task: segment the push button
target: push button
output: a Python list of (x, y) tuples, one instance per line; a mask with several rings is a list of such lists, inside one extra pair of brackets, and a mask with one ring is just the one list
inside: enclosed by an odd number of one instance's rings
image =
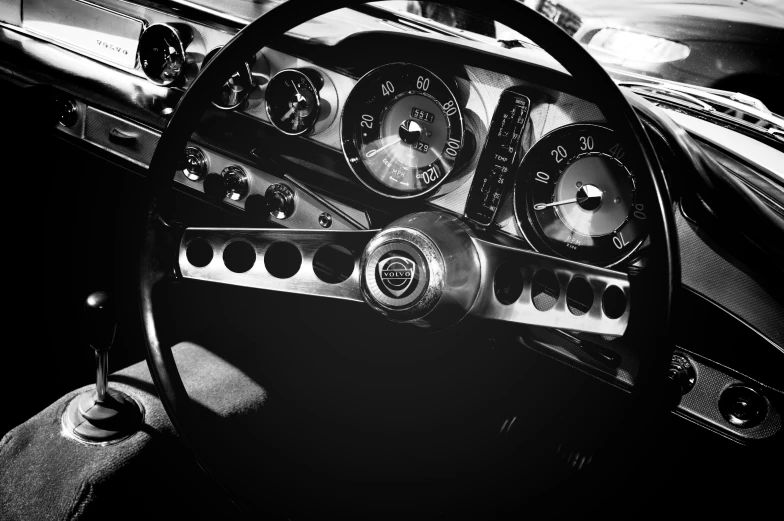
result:
[(767, 404), (765, 398), (757, 391), (747, 386), (741, 384), (737, 384), (729, 387), (722, 392), (719, 401), (719, 409), (725, 419), (734, 426), (744, 428), (748, 428), (753, 427), (761, 423), (767, 412)]

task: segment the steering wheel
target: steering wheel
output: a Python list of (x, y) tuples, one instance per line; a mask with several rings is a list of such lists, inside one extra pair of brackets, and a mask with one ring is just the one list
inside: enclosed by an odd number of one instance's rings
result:
[[(532, 39), (565, 67), (588, 99), (598, 104), (610, 125), (642, 159), (635, 177), (648, 186), (655, 209), (648, 213), (651, 246), (646, 268), (626, 274), (531, 251), (493, 244), (479, 238), (459, 216), (433, 210), (408, 215), (379, 230), (339, 231), (317, 230), (188, 228), (175, 224), (171, 185), (183, 150), (216, 91), (247, 58), (289, 30), (320, 15), (363, 2), (352, 0), (287, 0), (244, 28), (212, 58), (180, 99), (158, 143), (148, 173), (150, 187), (140, 268), (140, 296), (149, 367), (168, 416), (207, 471), (221, 458), (215, 454), (213, 440), (204, 431), (205, 413), (193, 404), (186, 391), (171, 350), (159, 337), (152, 289), (164, 282), (183, 277), (269, 290), (315, 295), (357, 302), (369, 306), (392, 321), (441, 328), (450, 327), (466, 317), (614, 335), (626, 335), (640, 355), (640, 366), (632, 397), (633, 406), (624, 420), (623, 439), (639, 439), (648, 427), (672, 353), (669, 326), (672, 296), (679, 282), (678, 257), (670, 199), (665, 181), (645, 132), (633, 109), (607, 73), (578, 43), (544, 17), (515, 0), (483, 3), (483, 15), (499, 20)], [(313, 273), (313, 262), (325, 244), (338, 245), (352, 254), (353, 270), (346, 280), (325, 282)], [(563, 287), (557, 304), (546, 313), (534, 309), (530, 289), (530, 275), (540, 269), (552, 270)], [(494, 278), (500, 267), (516, 264), (523, 275), (523, 294), (513, 303), (500, 302), (494, 289)], [(391, 292), (380, 287), (377, 276), (391, 254), (410, 260), (406, 292)], [(578, 317), (567, 309), (564, 287), (577, 275), (588, 281), (596, 297), (590, 311)], [(274, 276), (265, 267), (265, 258), (286, 247), (301, 261), (294, 274)], [(621, 292), (626, 303), (610, 317), (601, 306), (602, 295), (610, 286)], [(224, 261), (231, 249), (234, 254), (250, 258), (246, 269), (227, 268)], [(468, 0), (446, 0), (440, 3), (472, 10), (476, 4)], [(208, 251), (206, 262), (192, 262), (195, 248)], [(620, 450), (606, 456), (607, 465), (618, 465)], [(615, 437), (617, 448), (629, 447)], [(235, 484), (223, 483), (230, 493)]]

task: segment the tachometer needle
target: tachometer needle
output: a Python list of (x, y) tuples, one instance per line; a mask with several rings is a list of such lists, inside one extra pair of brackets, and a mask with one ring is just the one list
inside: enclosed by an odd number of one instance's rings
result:
[(401, 140), (402, 139), (398, 138), (380, 148), (372, 150), (370, 150), (365, 154), (367, 158), (373, 157), (373, 156), (389, 147), (394, 145), (400, 142)]
[(577, 202), (584, 210), (591, 211), (597, 210), (601, 205), (604, 192), (594, 185), (587, 184), (580, 186), (575, 198), (553, 202), (548, 204), (542, 203), (538, 203), (534, 205), (534, 210), (542, 210), (549, 207), (562, 205)]
[(571, 199), (563, 200), (545, 204), (546, 203), (538, 203), (534, 205), (534, 210), (543, 210), (548, 207), (556, 206), (565, 204), (574, 203), (578, 201), (577, 197)]

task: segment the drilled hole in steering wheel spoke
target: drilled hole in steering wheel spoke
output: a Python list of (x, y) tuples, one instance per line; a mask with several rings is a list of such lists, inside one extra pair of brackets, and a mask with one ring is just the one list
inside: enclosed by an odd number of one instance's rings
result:
[(626, 310), (627, 304), (627, 298), (623, 290), (622, 290), (616, 286), (609, 286), (605, 291), (602, 297), (602, 307), (605, 315), (611, 319), (616, 319), (622, 316)]
[(235, 273), (244, 273), (250, 270), (256, 262), (256, 251), (249, 243), (241, 241), (235, 241), (226, 246), (223, 252), (223, 260), (226, 268)]
[(353, 254), (346, 248), (342, 246), (333, 244), (328, 244), (318, 249), (314, 255), (312, 263), (315, 275), (322, 281), (331, 284), (336, 284), (341, 283), (348, 279), (354, 271), (355, 259)]
[(593, 305), (594, 301), (593, 289), (588, 281), (581, 277), (574, 277), (569, 283), (566, 294), (567, 300), (567, 306), (572, 315), (579, 316), (583, 315), (589, 311)]
[(498, 301), (505, 305), (509, 305), (517, 301), (521, 295), (524, 288), (524, 279), (521, 267), (510, 262), (505, 262), (500, 265), (496, 271), (494, 279), (494, 292)]
[(302, 263), (302, 256), (298, 248), (291, 243), (283, 242), (275, 242), (269, 246), (264, 254), (264, 263), (267, 270), (272, 276), (281, 279), (286, 279), (291, 277), (298, 273)]
[(186, 246), (186, 256), (189, 263), (196, 268), (203, 268), (210, 264), (213, 258), (214, 254), (212, 247), (208, 242), (202, 239), (194, 239)]
[(532, 301), (535, 308), (540, 311), (547, 311), (553, 308), (556, 304), (560, 295), (560, 285), (555, 275), (551, 270), (543, 269), (536, 272), (533, 278), (532, 285)]

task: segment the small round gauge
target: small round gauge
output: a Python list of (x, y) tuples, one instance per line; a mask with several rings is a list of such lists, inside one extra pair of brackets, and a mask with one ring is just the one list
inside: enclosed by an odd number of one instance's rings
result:
[(395, 63), (382, 66), (369, 72), (358, 81), (346, 102), (341, 121), (341, 137), (344, 153), (355, 175), (370, 189), (392, 198), (411, 198), (430, 192), (442, 183), (454, 168), (464, 141), (464, 129), (461, 111), (455, 96), (440, 78), (423, 67), (404, 63)]
[(161, 23), (150, 25), (141, 35), (138, 48), (139, 60), (143, 71), (149, 80), (158, 85), (167, 86), (171, 84), (179, 78), (186, 63), (185, 49), (191, 40), (190, 32), (184, 27)]
[[(231, 110), (240, 106), (248, 97), (253, 87), (253, 80), (250, 68), (251, 64), (245, 61), (241, 69), (235, 72), (222, 87), (213, 101), (213, 105), (222, 109)], [(221, 47), (218, 47), (209, 52), (205, 57), (203, 62), (203, 66), (207, 64), (217, 53)]]
[(265, 101), (266, 111), (271, 123), (282, 132), (289, 135), (301, 135), (313, 129), (320, 113), (320, 99), (319, 92), (324, 80), (317, 72), (309, 70), (285, 69), (273, 76), (266, 87)]
[(527, 153), (518, 171), (514, 194), (515, 216), (522, 232), (538, 251), (558, 254), (569, 259), (606, 266), (616, 264), (631, 254), (647, 235), (645, 191), (633, 174), (639, 162), (638, 158), (627, 152), (621, 139), (609, 128), (592, 124), (573, 124), (554, 130), (537, 142)]

